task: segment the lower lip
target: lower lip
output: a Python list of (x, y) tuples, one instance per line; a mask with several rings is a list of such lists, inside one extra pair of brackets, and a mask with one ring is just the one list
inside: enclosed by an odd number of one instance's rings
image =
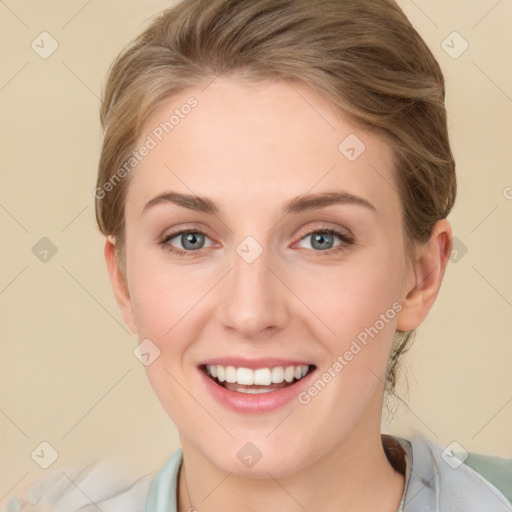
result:
[(274, 391), (255, 394), (251, 394), (233, 391), (225, 388), (219, 385), (208, 376), (203, 370), (199, 369), (206, 387), (211, 395), (223, 406), (238, 413), (262, 413), (275, 411), (289, 402), (296, 398), (301, 391), (307, 384), (315, 369), (298, 381), (291, 385)]

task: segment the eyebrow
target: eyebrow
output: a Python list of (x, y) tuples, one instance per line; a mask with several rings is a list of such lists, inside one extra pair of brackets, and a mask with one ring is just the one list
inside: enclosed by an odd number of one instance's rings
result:
[[(325, 207), (337, 204), (348, 204), (362, 206), (376, 213), (376, 208), (367, 200), (344, 191), (335, 191), (305, 195), (298, 196), (288, 201), (283, 208), (283, 214), (291, 214)], [(219, 208), (211, 199), (194, 195), (175, 192), (166, 192), (156, 196), (146, 203), (142, 211), (142, 213), (157, 205), (170, 203), (191, 210), (198, 212), (215, 215), (219, 214)]]

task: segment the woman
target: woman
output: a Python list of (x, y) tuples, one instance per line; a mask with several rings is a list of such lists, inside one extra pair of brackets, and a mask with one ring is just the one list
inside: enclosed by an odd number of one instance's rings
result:
[[(98, 225), (106, 237), (105, 256), (114, 292), (126, 322), (140, 342), (140, 356), (156, 394), (178, 430), (182, 447), (153, 478), (145, 478), (123, 493), (92, 502), (102, 510), (167, 511), (267, 510), (496, 511), (510, 510), (511, 485), (493, 484), (502, 471), (510, 471), (510, 463), (499, 458), (472, 456), (473, 465), (421, 435), (407, 440), (380, 434), (383, 395), (393, 393), (399, 360), (436, 299), (451, 251), (452, 235), (447, 218), (456, 196), (455, 166), (447, 134), (443, 75), (433, 55), (393, 1), (277, 0), (186, 0), (160, 15), (112, 65), (104, 93), (101, 116), (105, 134), (95, 194)], [(59, 510), (59, 499), (41, 497), (54, 508)]]

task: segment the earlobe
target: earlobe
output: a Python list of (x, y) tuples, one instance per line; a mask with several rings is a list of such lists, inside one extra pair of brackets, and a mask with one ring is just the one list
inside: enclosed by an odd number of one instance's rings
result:
[(416, 329), (424, 320), (434, 303), (439, 291), (452, 248), (452, 236), (450, 224), (445, 218), (435, 224), (428, 242), (416, 248), (415, 260), (410, 268), (412, 273), (410, 281), (414, 283), (406, 292), (405, 298), (402, 302), (403, 308), (397, 318), (397, 330), (408, 331)]
[(109, 236), (106, 239), (104, 250), (104, 254), (111, 282), (112, 287), (116, 300), (124, 318), (125, 322), (131, 331), (135, 334), (136, 330), (135, 324), (133, 316), (133, 312), (130, 295), (125, 276), (121, 270), (116, 252), (115, 239)]

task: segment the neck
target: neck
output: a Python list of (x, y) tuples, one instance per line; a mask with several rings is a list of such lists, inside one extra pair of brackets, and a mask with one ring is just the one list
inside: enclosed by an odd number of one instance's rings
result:
[(180, 471), (178, 489), (178, 512), (186, 512), (192, 509), (202, 512), (228, 512), (242, 510), (250, 512), (268, 512), (279, 510), (283, 512), (341, 510), (348, 512), (360, 512), (371, 510), (378, 512), (397, 512), (404, 488), (404, 476), (393, 469), (387, 458), (382, 445), (379, 421), (368, 421), (367, 417), (362, 418), (344, 439), (313, 464), (302, 470), (276, 479), (269, 474), (269, 478), (249, 478), (224, 472), (210, 463), (189, 444), (186, 439), (182, 439), (184, 462)]

